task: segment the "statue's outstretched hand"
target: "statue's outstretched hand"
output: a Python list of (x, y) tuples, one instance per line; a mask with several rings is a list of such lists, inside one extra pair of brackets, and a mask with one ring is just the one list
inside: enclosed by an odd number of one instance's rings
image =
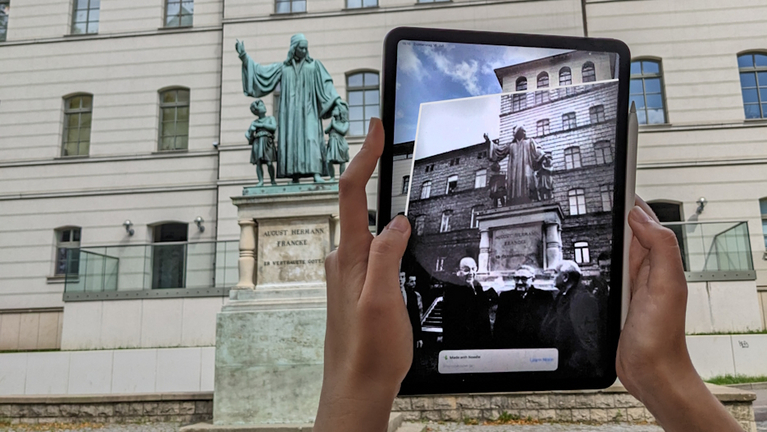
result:
[(244, 41), (240, 41), (238, 38), (236, 41), (235, 47), (237, 52), (240, 57), (244, 56), (246, 53), (244, 45)]

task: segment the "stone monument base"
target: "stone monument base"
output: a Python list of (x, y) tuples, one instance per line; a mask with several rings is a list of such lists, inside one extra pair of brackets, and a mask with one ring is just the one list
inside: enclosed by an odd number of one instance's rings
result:
[[(313, 428), (313, 424), (294, 424), (272, 425), (265, 424), (261, 425), (235, 426), (220, 426), (207, 423), (200, 423), (193, 425), (187, 426), (180, 428), (180, 432), (209, 432), (213, 431), (222, 432), (311, 432)], [(399, 413), (391, 413), (387, 432), (391, 432), (400, 431), (403, 421), (403, 415)], [(416, 432), (426, 429), (425, 425)]]

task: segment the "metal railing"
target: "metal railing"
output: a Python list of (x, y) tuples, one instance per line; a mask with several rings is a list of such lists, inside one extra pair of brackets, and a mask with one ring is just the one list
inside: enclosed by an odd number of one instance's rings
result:
[(685, 271), (689, 281), (755, 280), (756, 276), (753, 263), (753, 259), (747, 222), (743, 221), (734, 221), (730, 222), (696, 222), (662, 223), (675, 233), (680, 247)]
[(67, 254), (67, 265), (68, 271), (65, 280), (65, 294), (70, 293), (96, 293), (172, 289), (194, 289), (227, 288), (235, 285), (238, 280), (238, 261), (239, 255), (238, 240), (211, 242), (178, 242), (132, 245), (116, 245), (85, 247), (70, 250)]

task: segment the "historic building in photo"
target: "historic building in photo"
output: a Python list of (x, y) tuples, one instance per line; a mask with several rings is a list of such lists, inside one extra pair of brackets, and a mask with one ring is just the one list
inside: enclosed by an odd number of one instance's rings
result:
[[(349, 103), (349, 145), (352, 158), (362, 144), (369, 119), (380, 115), (382, 40), (393, 27), (412, 26), (618, 38), (631, 48), (631, 98), (638, 106), (640, 124), (637, 191), (675, 231), (682, 244), (690, 295), (686, 330), (692, 334), (763, 329), (767, 304), (767, 148), (767, 101), (764, 96), (767, 68), (767, 6), (750, 1), (676, 0), (595, 1), (367, 0), (0, 0), (0, 353), (0, 395), (212, 391), (216, 316), (237, 281), (240, 230), (232, 198), (257, 182), (245, 133), (254, 118), (242, 89), (242, 64), (234, 45), (240, 39), (255, 62), (284, 62), (292, 35), (304, 33), (310, 55), (322, 60), (341, 98)], [(505, 134), (522, 121), (529, 136), (553, 154), (554, 200), (562, 212), (562, 256), (585, 259), (581, 242), (588, 243), (588, 272), (605, 245), (590, 221), (610, 210), (599, 172), (610, 169), (611, 151), (593, 135), (620, 114), (593, 106), (586, 97), (570, 109), (557, 104), (584, 92), (590, 81), (603, 81), (614, 72), (614, 60), (607, 57), (564, 56), (497, 72), (505, 92), (534, 91), (548, 80), (550, 101), (536, 100), (543, 92), (505, 99), (510, 119)], [(442, 233), (442, 210), (424, 209), (423, 236), (465, 243), (467, 251), (479, 257), (480, 221), (470, 213), (491, 212), (485, 192), (492, 176), (481, 135), (459, 154), (435, 156), (434, 173), (441, 173), (425, 201), (452, 207), (448, 230)], [(404, 207), (407, 189), (421, 189), (418, 167), (411, 178), (412, 142), (395, 151), (393, 198)], [(375, 215), (378, 184), (375, 174), (367, 186), (369, 211)], [(156, 377), (139, 380), (115, 374), (133, 370), (156, 371)], [(262, 98), (270, 117), (279, 110), (278, 92)], [(464, 174), (449, 195), (448, 176), (459, 167)], [(86, 381), (73, 378), (87, 373), (100, 378)], [(547, 104), (554, 114), (539, 112)]]

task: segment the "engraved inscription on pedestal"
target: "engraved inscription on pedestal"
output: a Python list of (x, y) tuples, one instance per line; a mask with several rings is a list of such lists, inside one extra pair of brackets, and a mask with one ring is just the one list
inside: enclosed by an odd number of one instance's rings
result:
[(542, 247), (544, 241), (541, 222), (536, 224), (520, 225), (499, 228), (492, 231), (492, 242), (491, 249), (492, 253), (489, 271), (515, 269), (521, 265), (531, 265), (537, 268), (543, 267), (543, 258)]
[(324, 261), (331, 248), (329, 218), (301, 218), (299, 219), (271, 219), (258, 221), (257, 258), (257, 287), (281, 285), (290, 285), (325, 282)]

